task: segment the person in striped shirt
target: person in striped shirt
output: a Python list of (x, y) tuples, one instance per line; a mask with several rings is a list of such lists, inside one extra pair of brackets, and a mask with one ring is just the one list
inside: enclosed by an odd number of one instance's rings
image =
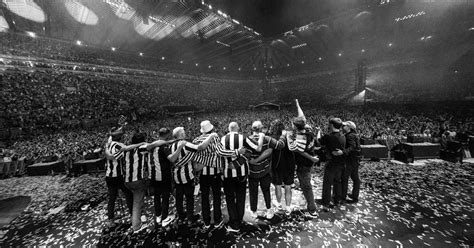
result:
[[(193, 224), (194, 214), (194, 174), (192, 161), (196, 153), (207, 148), (207, 147), (214, 138), (219, 136), (215, 133), (209, 135), (202, 143), (198, 145), (185, 141), (186, 137), (186, 134), (183, 127), (178, 127), (173, 130), (173, 137), (177, 140), (171, 145), (170, 154), (168, 156), (168, 160), (175, 164), (173, 170), (173, 177), (175, 182), (176, 192), (176, 207), (180, 221), (184, 221), (187, 216), (188, 225)], [(183, 201), (184, 195), (186, 198), (186, 214), (183, 209)]]
[(124, 186), (124, 180), (122, 172), (122, 166), (124, 162), (123, 158), (116, 159), (113, 155), (119, 152), (124, 146), (121, 142), (123, 138), (123, 133), (120, 129), (112, 128), (110, 134), (111, 140), (107, 143), (105, 148), (106, 158), (106, 176), (105, 178), (108, 190), (108, 194), (107, 215), (109, 222), (109, 226), (111, 227), (115, 225), (114, 221), (115, 215), (115, 203), (118, 193), (119, 188), (125, 196), (127, 206), (131, 215), (132, 213), (133, 202), (132, 197), (132, 192)]
[(133, 194), (132, 228), (133, 232), (139, 232), (146, 226), (142, 224), (141, 216), (144, 203), (144, 198), (147, 187), (146, 175), (148, 167), (147, 164), (147, 150), (145, 140), (147, 136), (143, 133), (136, 132), (132, 138), (132, 144), (135, 146), (125, 147), (121, 149), (125, 162), (123, 168), (125, 180), (125, 185)]
[(170, 153), (169, 145), (175, 141), (170, 139), (171, 137), (171, 131), (167, 128), (162, 128), (158, 131), (159, 135), (158, 140), (152, 143), (147, 145), (148, 153), (148, 164), (149, 178), (154, 191), (154, 205), (156, 220), (156, 224), (165, 227), (175, 219), (168, 215), (169, 211), (169, 200), (172, 189), (172, 164), (167, 158)]
[[(212, 189), (213, 197), (214, 221), (216, 227), (222, 226), (223, 222), (221, 208), (221, 196), (222, 178), (221, 170), (222, 172), (221, 163), (221, 157), (237, 157), (240, 153), (245, 153), (245, 149), (242, 147), (238, 147), (234, 149), (226, 149), (221, 143), (219, 137), (214, 137), (211, 141), (210, 145), (205, 149), (197, 153), (193, 160), (196, 163), (203, 167), (200, 179), (202, 213), (204, 224), (204, 229), (207, 230), (210, 226), (211, 219), (210, 212), (210, 200), (209, 196), (211, 188)], [(193, 140), (193, 144), (200, 144), (212, 134), (214, 127), (208, 120), (201, 122), (201, 127), (200, 131), (202, 135)]]
[[(249, 146), (251, 150), (251, 159), (249, 163), (249, 190), (250, 206), (253, 218), (257, 218), (258, 190), (259, 184), (264, 196), (265, 203), (267, 210), (262, 214), (268, 219), (273, 218), (274, 214), (271, 207), (271, 201), (270, 186), (271, 182), (270, 157), (274, 149), (279, 150), (285, 147), (286, 142), (286, 138), (283, 134), (278, 141), (266, 135), (263, 144), (262, 151), (258, 151)], [(263, 128), (263, 124), (259, 121), (255, 121), (252, 125), (252, 134), (248, 138), (255, 144), (257, 144)]]
[[(221, 159), (223, 166), (223, 173), (224, 177), (223, 184), (229, 218), (229, 222), (227, 227), (227, 231), (232, 232), (239, 232), (242, 223), (245, 210), (247, 179), (249, 172), (248, 161), (246, 157), (242, 156), (234, 156), (232, 157), (222, 157)], [(221, 143), (225, 149), (233, 150), (245, 146), (246, 139), (243, 135), (239, 133), (239, 125), (235, 122), (231, 122), (229, 125), (229, 133), (221, 138)]]
[(319, 161), (318, 156), (313, 156), (312, 154), (315, 144), (314, 135), (307, 129), (306, 118), (301, 108), (297, 99), (295, 99), (298, 115), (297, 117), (293, 118), (292, 123), (293, 131), (286, 133), (288, 143), (288, 147), (290, 151), (294, 152), (296, 167), (297, 165), (297, 174), (303, 194), (307, 202), (307, 206), (308, 214), (312, 217), (316, 217), (316, 208), (311, 180), (311, 169), (313, 165)]

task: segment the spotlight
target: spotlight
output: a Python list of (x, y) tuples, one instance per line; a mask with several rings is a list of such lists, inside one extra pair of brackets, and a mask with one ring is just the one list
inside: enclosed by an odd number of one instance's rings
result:
[(361, 52), (364, 53), (365, 53), (365, 49), (362, 49)]
[(143, 53), (141, 52), (140, 51), (139, 56), (143, 56)]
[(209, 69), (213, 67), (211, 66), (210, 64), (208, 67)]
[(239, 66), (238, 70), (241, 71), (241, 68)]
[(389, 43), (388, 46), (391, 47), (393, 46), (393, 43)]
[(301, 64), (304, 64), (306, 62), (302, 61), (301, 60)]
[(78, 41), (77, 39), (76, 44), (80, 46), (81, 44), (82, 46), (82, 43), (79, 39)]
[(163, 60), (165, 60), (165, 57), (160, 58)]
[(338, 56), (341, 57), (342, 55), (342, 53), (339, 53)]
[(197, 63), (195, 64), (196, 68), (199, 64)]
[(180, 63), (181, 64), (185, 63), (181, 60)]
[(226, 67), (223, 67), (223, 70), (226, 70)]
[(321, 61), (322, 59), (322, 57), (319, 57), (318, 60)]
[(115, 47), (111, 47), (112, 52), (113, 51), (116, 51), (116, 48)]
[(256, 67), (254, 67), (254, 70), (256, 70)]
[(291, 66), (289, 65), (291, 64), (287, 64), (287, 67)]
[(27, 31), (26, 34), (31, 37), (34, 38), (36, 37), (36, 33), (29, 31)]

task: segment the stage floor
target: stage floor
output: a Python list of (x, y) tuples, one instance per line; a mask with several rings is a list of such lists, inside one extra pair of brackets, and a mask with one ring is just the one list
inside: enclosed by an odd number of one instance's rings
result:
[[(360, 201), (356, 204), (346, 204), (329, 212), (318, 211), (318, 217), (310, 218), (301, 211), (295, 211), (289, 216), (278, 212), (272, 220), (260, 219), (256, 221), (250, 219), (247, 198), (245, 219), (248, 223), (238, 235), (226, 233), (224, 229), (215, 229), (204, 233), (198, 224), (192, 227), (173, 225), (166, 230), (152, 226), (144, 232), (134, 235), (128, 235), (125, 230), (130, 226), (123, 224), (112, 230), (105, 229), (106, 215), (106, 187), (102, 175), (96, 176), (85, 175), (78, 178), (66, 178), (62, 176), (25, 177), (0, 180), (0, 199), (16, 196), (30, 196), (32, 200), (29, 206), (9, 225), (0, 228), (0, 247), (43, 245), (53, 246), (64, 245), (75, 246), (90, 245), (103, 247), (139, 245), (212, 246), (228, 247), (234, 244), (239, 247), (245, 246), (284, 247), (288, 246), (325, 247), (455, 247), (465, 245), (474, 246), (474, 224), (473, 193), (474, 165), (466, 163), (462, 165), (437, 161), (428, 161), (424, 164), (410, 165), (385, 162), (363, 162), (360, 171), (362, 182)], [(320, 167), (313, 174), (315, 198), (320, 199), (322, 184), (322, 175)], [(304, 210), (305, 202), (300, 190), (293, 190), (293, 203)], [(91, 207), (83, 211), (73, 211), (73, 204), (85, 199), (91, 200)], [(152, 222), (152, 198), (148, 196), (146, 215)], [(200, 196), (195, 203), (195, 213), (200, 214)], [(264, 209), (263, 196), (259, 194), (259, 209)], [(223, 199), (222, 209), (226, 219), (227, 213)], [(118, 211), (123, 212), (123, 208), (119, 201)], [(272, 198), (274, 194), (272, 186)]]

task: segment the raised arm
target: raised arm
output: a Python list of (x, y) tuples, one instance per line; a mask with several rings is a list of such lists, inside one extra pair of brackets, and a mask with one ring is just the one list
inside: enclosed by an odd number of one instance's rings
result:
[(306, 118), (299, 104), (299, 103), (298, 99), (295, 99), (296, 105), (297, 107), (298, 117), (302, 117), (306, 123)]

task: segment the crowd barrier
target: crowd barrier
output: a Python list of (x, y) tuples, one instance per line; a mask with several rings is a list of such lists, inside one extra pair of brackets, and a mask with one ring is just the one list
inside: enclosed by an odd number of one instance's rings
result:
[(23, 175), (25, 172), (25, 158), (21, 158), (18, 160), (7, 162), (0, 162), (0, 175), (4, 177), (8, 177), (12, 176)]

